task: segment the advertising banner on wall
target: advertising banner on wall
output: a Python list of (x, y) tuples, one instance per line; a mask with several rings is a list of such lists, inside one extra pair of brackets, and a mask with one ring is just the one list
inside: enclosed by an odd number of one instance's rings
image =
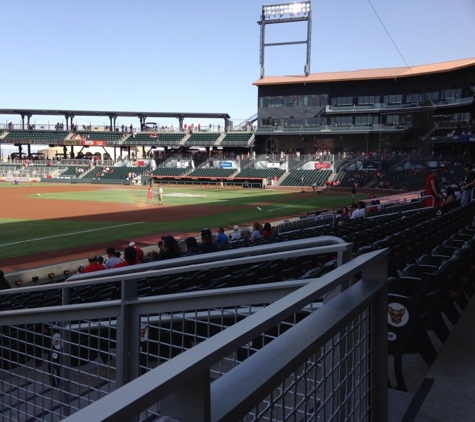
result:
[(330, 163), (315, 162), (314, 164), (314, 168), (317, 169), (329, 169), (330, 167)]

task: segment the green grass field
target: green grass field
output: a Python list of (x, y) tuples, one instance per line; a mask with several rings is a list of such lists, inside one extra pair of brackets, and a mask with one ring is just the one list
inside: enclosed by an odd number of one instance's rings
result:
[[(67, 191), (55, 193), (42, 193), (40, 198), (33, 194), (29, 196), (43, 202), (48, 201), (55, 207), (61, 206), (61, 201), (76, 201), (79, 208), (81, 201), (104, 202), (122, 204), (137, 204), (136, 211), (124, 213), (116, 216), (111, 213), (111, 221), (94, 221), (94, 215), (90, 216), (90, 221), (75, 221), (63, 219), (34, 220), (34, 209), (30, 220), (16, 220), (0, 218), (1, 229), (0, 252), (1, 259), (28, 255), (48, 251), (55, 252), (67, 248), (91, 245), (120, 240), (133, 240), (143, 236), (156, 235), (158, 240), (163, 234), (188, 233), (199, 233), (204, 226), (213, 229), (220, 227), (229, 229), (235, 224), (250, 224), (254, 221), (264, 222), (304, 215), (308, 212), (337, 207), (351, 202), (349, 196), (316, 195), (310, 192), (303, 194), (293, 191), (201, 188), (165, 187), (164, 202), (177, 208), (167, 208), (169, 213), (186, 210), (197, 204), (206, 205), (209, 215), (204, 217), (190, 215), (183, 219), (172, 219), (166, 222), (151, 222), (141, 217), (142, 212), (159, 209), (158, 205), (147, 205), (147, 189), (142, 187), (132, 188), (103, 187), (104, 189), (93, 191)], [(41, 192), (41, 185), (36, 188)]]

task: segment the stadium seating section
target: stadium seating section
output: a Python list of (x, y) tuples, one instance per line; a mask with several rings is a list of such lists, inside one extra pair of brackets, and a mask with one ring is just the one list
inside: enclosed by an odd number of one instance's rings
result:
[(207, 167), (209, 168), (203, 168), (197, 169), (191, 172), (188, 176), (195, 177), (229, 177), (236, 171), (235, 169), (231, 169), (211, 168)]
[(240, 133), (238, 132), (235, 132), (231, 133), (227, 133), (221, 143), (223, 145), (230, 144), (238, 146), (243, 145), (243, 146), (247, 145), (253, 134), (252, 133), (244, 132)]
[[(81, 138), (90, 141), (106, 141), (106, 143), (110, 145), (119, 144), (123, 139), (122, 133), (101, 131), (101, 132), (86, 131), (82, 131), (76, 135)], [(71, 139), (75, 138), (76, 134), (71, 135)]]
[(102, 166), (87, 174), (95, 179), (110, 180), (131, 180), (134, 174), (138, 176), (150, 170), (148, 167), (141, 167), (137, 166), (129, 167), (108, 167)]
[(161, 167), (157, 167), (152, 173), (152, 175), (159, 176), (182, 176), (186, 174), (190, 169), (186, 168), (177, 168)]
[(279, 179), (285, 172), (284, 170), (278, 169), (252, 169), (248, 168), (243, 170), (236, 175), (234, 176), (236, 177), (247, 178), (272, 178), (275, 176)]
[(187, 145), (202, 146), (209, 146), (214, 145), (220, 136), (222, 134), (218, 133), (210, 132), (211, 133), (203, 132), (198, 132), (196, 133), (192, 133), (186, 142)]
[[(325, 185), (325, 183), (329, 178), (332, 173), (332, 170), (321, 170), (317, 171), (313, 170), (293, 170), (288, 176), (281, 184), (281, 186), (310, 186), (314, 183), (321, 187)], [(301, 181), (303, 176), (303, 182)]]
[(151, 145), (149, 146), (158, 145), (178, 145), (185, 136), (185, 133), (163, 132), (158, 133), (154, 132), (153, 133), (147, 132), (142, 132), (137, 134), (134, 136), (128, 136), (126, 140), (122, 143), (125, 145)]
[(34, 130), (30, 131), (22, 130), (15, 130), (8, 132), (4, 139), (14, 141), (26, 141), (31, 140), (37, 143), (42, 142), (47, 144), (50, 143), (55, 143), (64, 140), (70, 133), (66, 131), (40, 131)]

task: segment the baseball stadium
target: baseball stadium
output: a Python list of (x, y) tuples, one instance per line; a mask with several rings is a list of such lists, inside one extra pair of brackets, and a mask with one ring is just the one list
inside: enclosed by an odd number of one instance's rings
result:
[[(229, 113), (0, 108), (0, 152), (0, 178), (0, 267), (4, 284), (0, 293), (0, 327), (1, 419), (5, 421), (310, 421), (417, 421), (439, 412), (440, 420), (466, 420), (445, 401), (443, 411), (435, 406), (447, 388), (446, 378), (462, 377), (452, 387), (456, 396), (468, 383), (475, 340), (470, 324), (475, 314), (475, 181), (475, 58), (403, 67), (319, 73), (310, 73), (311, 1), (261, 7), (260, 78), (251, 82), (257, 89), (257, 109), (237, 125)], [(307, 26), (307, 58), (302, 75), (265, 76), (266, 26), (298, 21)], [(154, 123), (165, 118), (176, 122), (168, 127)], [(88, 123), (99, 115), (107, 125)]]

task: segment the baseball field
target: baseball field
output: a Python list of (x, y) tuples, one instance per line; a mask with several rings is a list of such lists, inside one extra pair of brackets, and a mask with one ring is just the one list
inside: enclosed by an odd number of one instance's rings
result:
[(303, 193), (298, 189), (264, 189), (220, 188), (164, 187), (164, 205), (158, 205), (155, 188), (153, 201), (149, 202), (146, 186), (97, 185), (87, 184), (81, 185), (40, 183), (15, 185), (3, 182), (0, 186), (0, 234), (0, 269), (19, 262), (32, 267), (45, 265), (52, 261), (65, 260), (66, 256), (75, 254), (104, 253), (106, 246), (112, 246), (121, 251), (131, 240), (142, 246), (156, 245), (161, 236), (170, 234), (178, 238), (197, 236), (205, 226), (215, 231), (219, 226), (231, 231), (233, 225), (250, 226), (254, 221), (271, 222), (306, 214), (312, 211), (336, 207), (352, 202), (348, 193), (325, 193), (317, 196), (311, 189)]

